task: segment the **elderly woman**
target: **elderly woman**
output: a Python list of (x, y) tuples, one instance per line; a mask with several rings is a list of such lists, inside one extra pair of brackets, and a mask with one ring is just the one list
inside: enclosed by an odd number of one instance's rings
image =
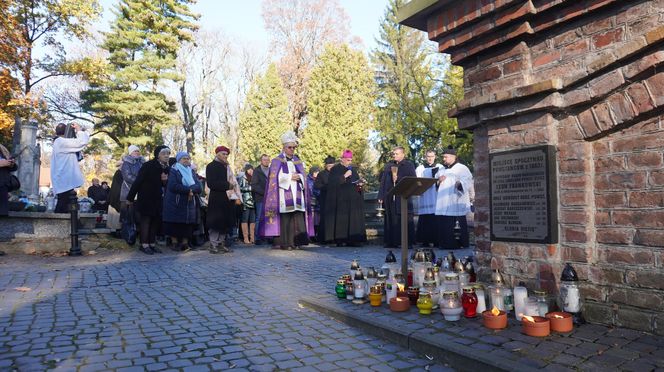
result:
[(122, 158), (122, 165), (120, 169), (122, 174), (122, 184), (120, 192), (120, 202), (126, 202), (129, 191), (137, 177), (140, 169), (145, 161), (141, 154), (139, 147), (131, 144), (128, 148), (128, 154)]
[(210, 253), (229, 252), (232, 250), (228, 247), (227, 237), (235, 226), (236, 216), (237, 190), (239, 189), (229, 165), (228, 160), (230, 149), (224, 146), (218, 146), (215, 150), (215, 159), (206, 166), (206, 181), (210, 190), (209, 197), (207, 217), (207, 225), (209, 230), (210, 248)]
[(192, 248), (189, 245), (189, 240), (198, 221), (198, 207), (196, 199), (202, 190), (198, 181), (198, 177), (192, 169), (190, 155), (185, 152), (178, 152), (176, 156), (176, 162), (171, 168), (167, 184), (163, 205), (163, 216), (164, 230), (172, 239), (174, 243), (177, 241), (181, 251), (187, 251)]
[(163, 190), (169, 177), (170, 167), (169, 163), (170, 149), (166, 146), (161, 145), (156, 147), (154, 151), (155, 158), (144, 163), (139, 172), (127, 195), (127, 202), (131, 204), (138, 193), (136, 208), (140, 215), (140, 236), (141, 246), (139, 249), (145, 254), (161, 253), (160, 249), (154, 245), (156, 234), (161, 225), (163, 204)]

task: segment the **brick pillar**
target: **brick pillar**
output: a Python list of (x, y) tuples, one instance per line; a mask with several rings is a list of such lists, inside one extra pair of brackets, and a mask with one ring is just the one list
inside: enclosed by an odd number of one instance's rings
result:
[[(439, 51), (450, 54), (452, 62), (464, 68), (465, 97), (450, 115), (458, 118), (459, 126), (474, 131), (475, 156), (477, 258), (481, 266), (480, 277), (486, 279), (490, 268), (500, 268), (513, 283), (525, 280), (531, 288), (541, 287), (556, 295), (559, 276), (565, 262), (571, 262), (580, 276), (585, 316), (592, 322), (615, 325), (664, 334), (664, 92), (664, 29), (660, 21), (664, 16), (664, 1), (590, 0), (441, 0), (436, 3), (412, 1), (402, 11), (402, 23), (428, 32), (429, 38), (439, 44)], [(558, 199), (558, 244), (533, 244), (490, 241), (489, 155), (497, 152), (531, 147), (537, 145), (553, 145), (556, 149)]]

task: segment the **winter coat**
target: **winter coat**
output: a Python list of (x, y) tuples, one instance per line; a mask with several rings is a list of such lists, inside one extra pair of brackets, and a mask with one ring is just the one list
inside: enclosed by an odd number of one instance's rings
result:
[(247, 178), (246, 173), (239, 177), (239, 187), (242, 195), (243, 209), (244, 210), (254, 209), (255, 208), (252, 190), (252, 187), (249, 180)]
[(116, 211), (120, 211), (121, 207), (120, 195), (123, 181), (121, 172), (118, 168), (114, 174), (111, 184), (108, 200), (109, 205), (113, 207)]
[(206, 181), (210, 191), (209, 196), (207, 216), (207, 224), (208, 228), (224, 233), (228, 233), (235, 225), (236, 219), (236, 210), (234, 202), (229, 199), (226, 192), (230, 186), (228, 178), (227, 166), (216, 160), (214, 160), (206, 166)]
[(161, 173), (169, 174), (170, 166), (163, 166), (156, 158), (144, 163), (141, 167), (138, 174), (127, 195), (127, 201), (133, 202), (137, 194), (136, 208), (142, 216), (157, 217), (161, 217), (163, 206), (163, 189), (165, 185), (161, 180)]
[[(184, 186), (182, 176), (177, 169), (171, 167), (169, 175), (163, 202), (163, 215), (162, 219), (164, 222), (188, 224), (197, 224), (198, 220), (198, 205), (196, 201), (202, 190), (199, 182), (197, 182), (190, 186)], [(192, 169), (193, 179), (197, 181), (198, 177)], [(189, 196), (191, 190), (194, 195)]]
[[(0, 216), (6, 216), (9, 210), (8, 205), (8, 186), (11, 172), (13, 172), (17, 170), (16, 162), (13, 166), (9, 167), (1, 167), (0, 170)], [(3, 155), (3, 151), (0, 151), (0, 159), (5, 159), (5, 155), (9, 157), (8, 154)], [(7, 150), (3, 148), (5, 151)]]
[(130, 189), (137, 177), (140, 169), (145, 162), (144, 158), (142, 157), (135, 158), (131, 156), (127, 155), (122, 158), (123, 163), (120, 169), (122, 174), (123, 181), (120, 194), (120, 201), (126, 201)]
[(267, 186), (267, 176), (265, 173), (264, 174), (259, 164), (259, 166), (255, 168), (252, 177), (251, 183), (253, 198), (254, 203), (262, 203), (264, 198), (265, 191)]

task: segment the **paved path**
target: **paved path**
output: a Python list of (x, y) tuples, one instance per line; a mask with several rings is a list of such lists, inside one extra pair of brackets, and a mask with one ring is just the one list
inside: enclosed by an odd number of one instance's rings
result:
[(78, 258), (59, 257), (10, 256), (0, 257), (0, 370), (39, 371), (50, 369), (69, 371), (116, 370), (120, 371), (167, 370), (200, 371), (229, 369), (259, 371), (284, 370), (452, 370), (423, 356), (371, 336), (297, 304), (298, 298), (305, 294), (332, 291), (337, 276), (346, 270), (350, 259), (359, 258), (362, 264), (380, 266), (387, 251), (381, 248), (315, 248), (290, 252), (240, 246), (230, 255), (211, 255), (204, 251), (149, 256), (127, 251), (110, 251)]

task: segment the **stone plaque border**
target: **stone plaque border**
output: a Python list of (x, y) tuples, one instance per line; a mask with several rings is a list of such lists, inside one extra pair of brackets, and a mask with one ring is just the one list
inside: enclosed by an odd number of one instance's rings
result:
[[(559, 239), (558, 222), (558, 202), (557, 181), (556, 146), (550, 145), (543, 145), (512, 150), (497, 152), (489, 154), (489, 193), (490, 215), (490, 241), (518, 242), (548, 244), (553, 244), (558, 243)], [(494, 231), (493, 210), (493, 190), (492, 186), (493, 180), (492, 163), (495, 156), (534, 151), (539, 150), (543, 151), (545, 157), (546, 179), (545, 183), (547, 199), (547, 219), (548, 223), (547, 230), (547, 235), (542, 239), (514, 238), (496, 237), (493, 232)]]

